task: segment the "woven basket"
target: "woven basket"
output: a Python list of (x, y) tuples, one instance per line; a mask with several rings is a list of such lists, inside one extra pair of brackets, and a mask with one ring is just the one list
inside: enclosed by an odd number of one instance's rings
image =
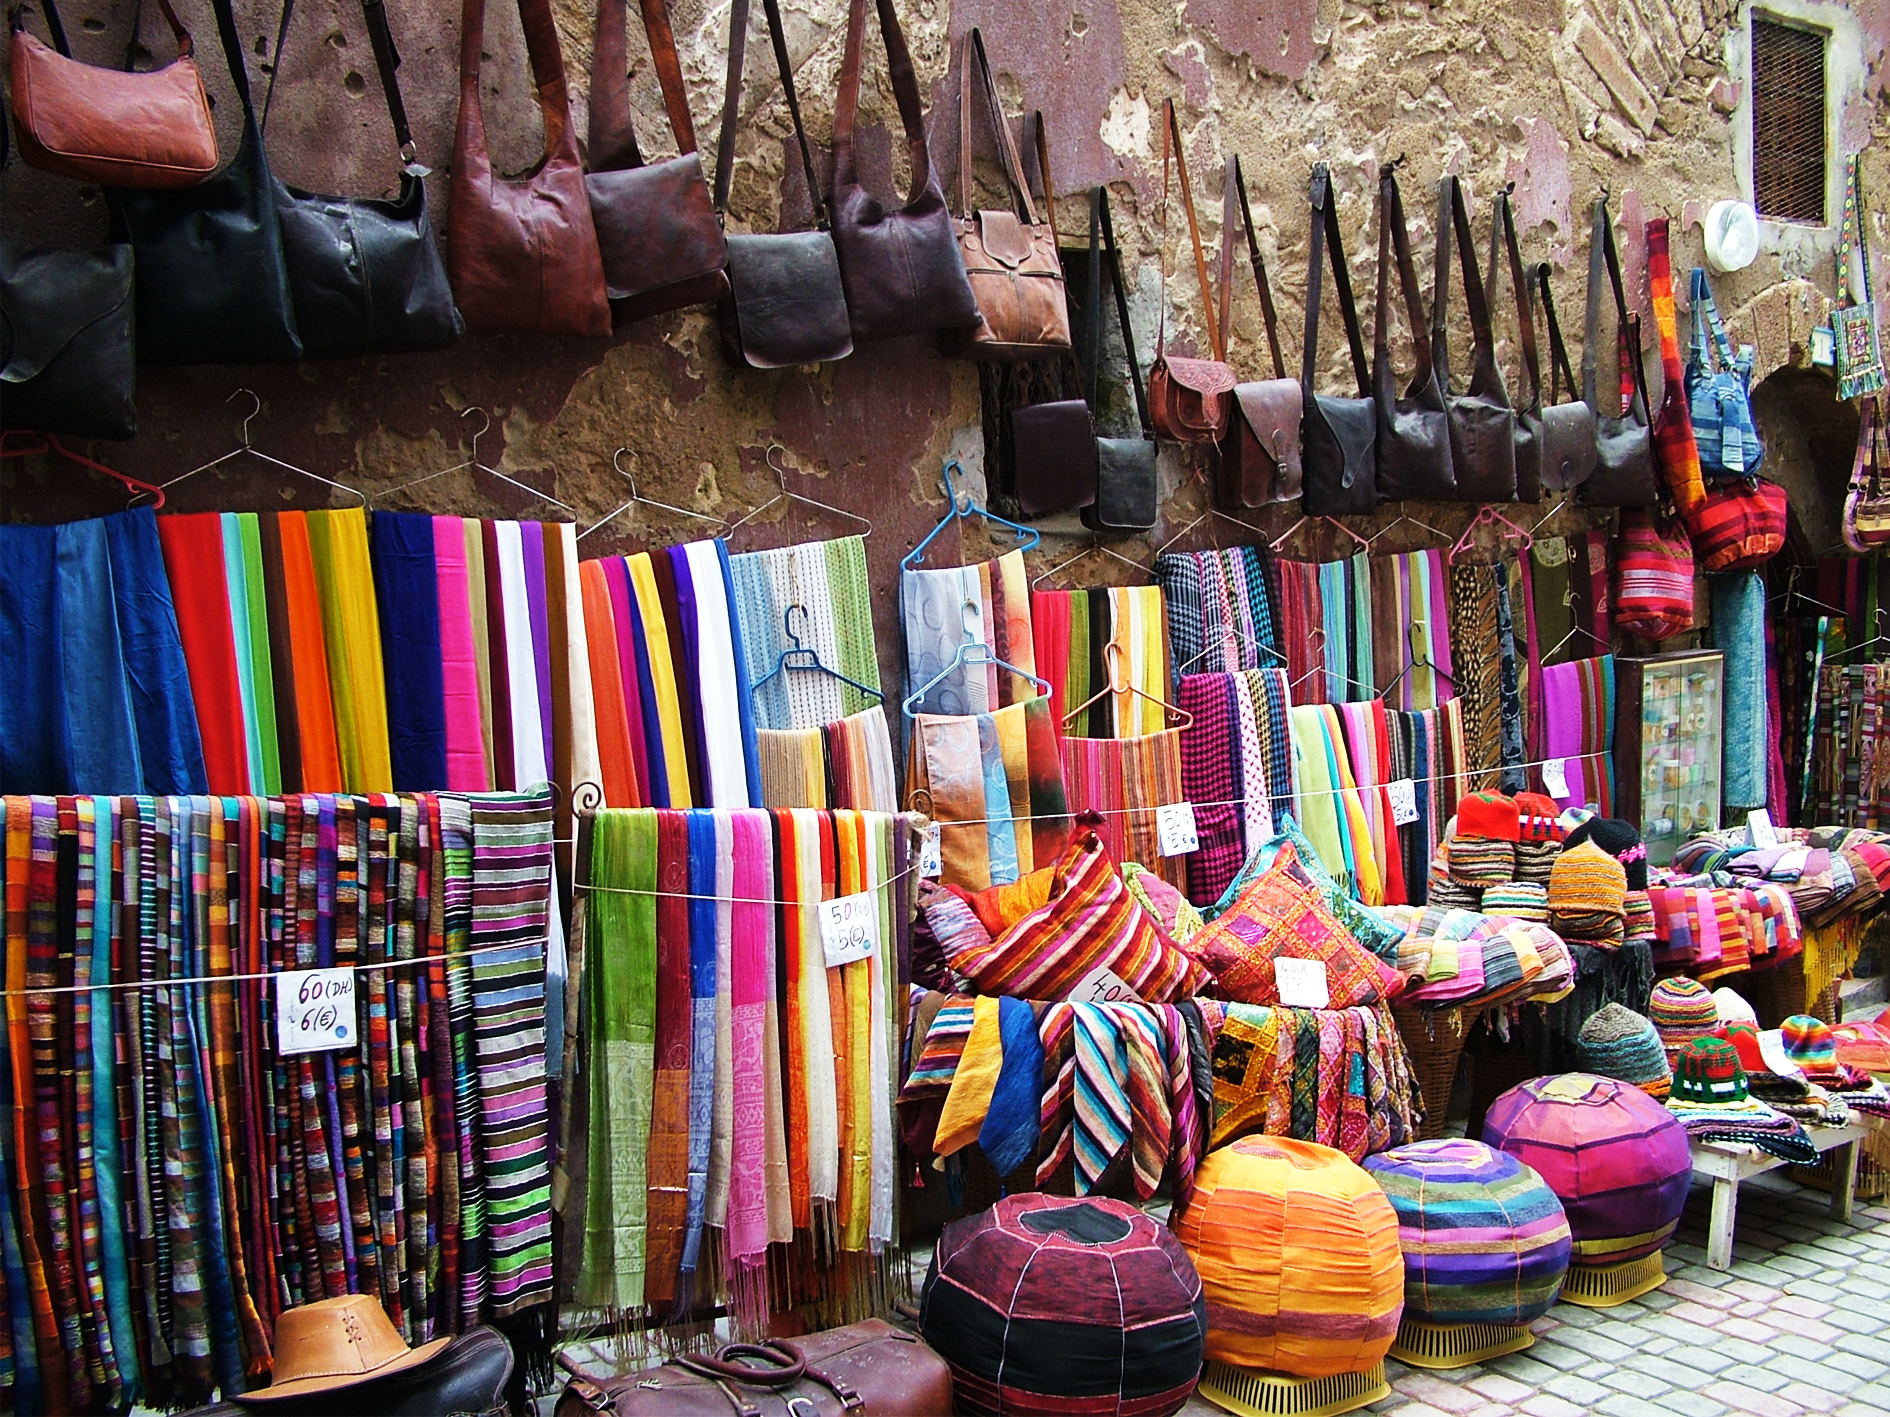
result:
[(1807, 999), (1803, 959), (1801, 955), (1774, 969), (1755, 971), (1748, 976), (1744, 992), (1752, 1003), (1763, 1029), (1777, 1029), (1785, 1018), (1806, 1013), (1808, 1004), (1816, 1002)]
[(1412, 1062), (1424, 1106), (1424, 1120), (1419, 1131), (1419, 1139), (1434, 1139), (1444, 1136), (1453, 1088), (1470, 1022), (1459, 1007), (1427, 1009), (1420, 1006), (1393, 1004), (1391, 1010)]
[[(1890, 1170), (1880, 1167), (1867, 1156), (1859, 1154), (1854, 1194), (1856, 1200), (1876, 1200), (1890, 1194)], [(1803, 1184), (1827, 1192), (1834, 1188), (1836, 1177), (1835, 1158), (1841, 1147), (1822, 1154), (1815, 1166), (1795, 1166), (1791, 1168), (1791, 1177)]]

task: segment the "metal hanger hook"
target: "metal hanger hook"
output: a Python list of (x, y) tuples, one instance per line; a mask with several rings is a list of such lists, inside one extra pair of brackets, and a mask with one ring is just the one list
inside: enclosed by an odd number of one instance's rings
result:
[(764, 455), (764, 460), (767, 466), (777, 474), (777, 481), (784, 493), (786, 489), (785, 479), (788, 471), (784, 465), (775, 462), (775, 453), (781, 453), (784, 458), (788, 450), (783, 445), (777, 442), (769, 445)]
[(811, 615), (804, 603), (794, 602), (787, 606), (783, 613), (783, 628), (794, 651), (805, 651), (811, 649), (803, 641), (801, 632), (795, 628), (795, 611), (799, 611), (803, 629)]
[(482, 406), (470, 406), (459, 413), (462, 421), (476, 412), (482, 419), (481, 427), (471, 435), (471, 447), (469, 461), (476, 464), (478, 460), (478, 441), (490, 430), (490, 415)]
[(628, 451), (626, 447), (620, 447), (612, 453), (612, 468), (628, 482), (633, 502), (641, 500), (636, 480), (634, 473), (624, 467), (621, 462), (622, 456)]
[(252, 448), (250, 428), (253, 419), (259, 415), (261, 410), (261, 400), (253, 390), (243, 387), (235, 390), (226, 400), (226, 404), (234, 402), (239, 395), (247, 394), (252, 399), (252, 409), (241, 421), (241, 446), (246, 450)]

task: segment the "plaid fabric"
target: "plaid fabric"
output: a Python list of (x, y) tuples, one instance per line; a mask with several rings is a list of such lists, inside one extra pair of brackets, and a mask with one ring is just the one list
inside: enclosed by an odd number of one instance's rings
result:
[(1233, 800), (1239, 797), (1242, 775), (1236, 756), (1238, 750), (1237, 727), (1231, 696), (1235, 686), (1229, 675), (1188, 675), (1181, 680), (1176, 703), (1192, 720), (1181, 732), (1182, 780), (1186, 799), (1194, 804), (1199, 849), (1187, 858), (1188, 898), (1199, 907), (1216, 901), (1240, 867), (1244, 852), (1243, 813)]
[(1737, 482), (1713, 489), (1685, 520), (1700, 568), (1710, 572), (1747, 570), (1763, 565), (1784, 548), (1789, 501), (1782, 486), (1755, 477), (1748, 482)]
[(1622, 511), (1616, 558), (1612, 620), (1619, 629), (1653, 640), (1665, 639), (1689, 629), (1693, 622), (1694, 565), (1692, 548), (1682, 528), (1664, 529), (1649, 510), (1629, 508)]

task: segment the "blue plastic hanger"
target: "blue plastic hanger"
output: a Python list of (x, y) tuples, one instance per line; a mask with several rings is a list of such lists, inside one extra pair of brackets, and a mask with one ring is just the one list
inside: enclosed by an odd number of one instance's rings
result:
[(906, 698), (902, 704), (902, 711), (907, 718), (916, 718), (917, 708), (929, 692), (962, 667), (989, 664), (1028, 679), (1038, 687), (1040, 694), (1048, 696), (1052, 689), (1047, 681), (996, 656), (988, 645), (968, 637), (959, 647), (953, 659), (930, 680)]
[(924, 563), (923, 552), (947, 527), (959, 520), (977, 516), (1014, 532), (1019, 539), (1018, 550), (1029, 551), (1041, 544), (1041, 535), (1036, 529), (1022, 525), (996, 514), (981, 504), (968, 492), (961, 495), (953, 479), (954, 469), (962, 476), (965, 470), (955, 457), (944, 462), (941, 475), (942, 489), (950, 504), (948, 514), (901, 561), (902, 570), (912, 569)]
[(783, 617), (785, 633), (790, 642), (790, 647), (782, 651), (774, 668), (752, 685), (751, 694), (758, 694), (764, 686), (789, 670), (813, 671), (828, 675), (864, 694), (871, 695), (875, 704), (882, 704), (886, 698), (883, 692), (824, 664), (815, 648), (802, 644), (800, 635), (794, 630), (792, 616), (795, 611), (800, 611), (804, 622), (809, 612), (804, 605), (797, 602), (786, 607)]

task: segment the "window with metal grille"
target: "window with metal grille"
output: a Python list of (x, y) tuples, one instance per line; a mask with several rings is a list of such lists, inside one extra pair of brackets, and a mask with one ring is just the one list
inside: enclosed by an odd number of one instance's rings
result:
[(1759, 214), (1772, 219), (1824, 223), (1826, 187), (1825, 34), (1762, 19), (1756, 13), (1751, 20), (1751, 100), (1755, 201)]

